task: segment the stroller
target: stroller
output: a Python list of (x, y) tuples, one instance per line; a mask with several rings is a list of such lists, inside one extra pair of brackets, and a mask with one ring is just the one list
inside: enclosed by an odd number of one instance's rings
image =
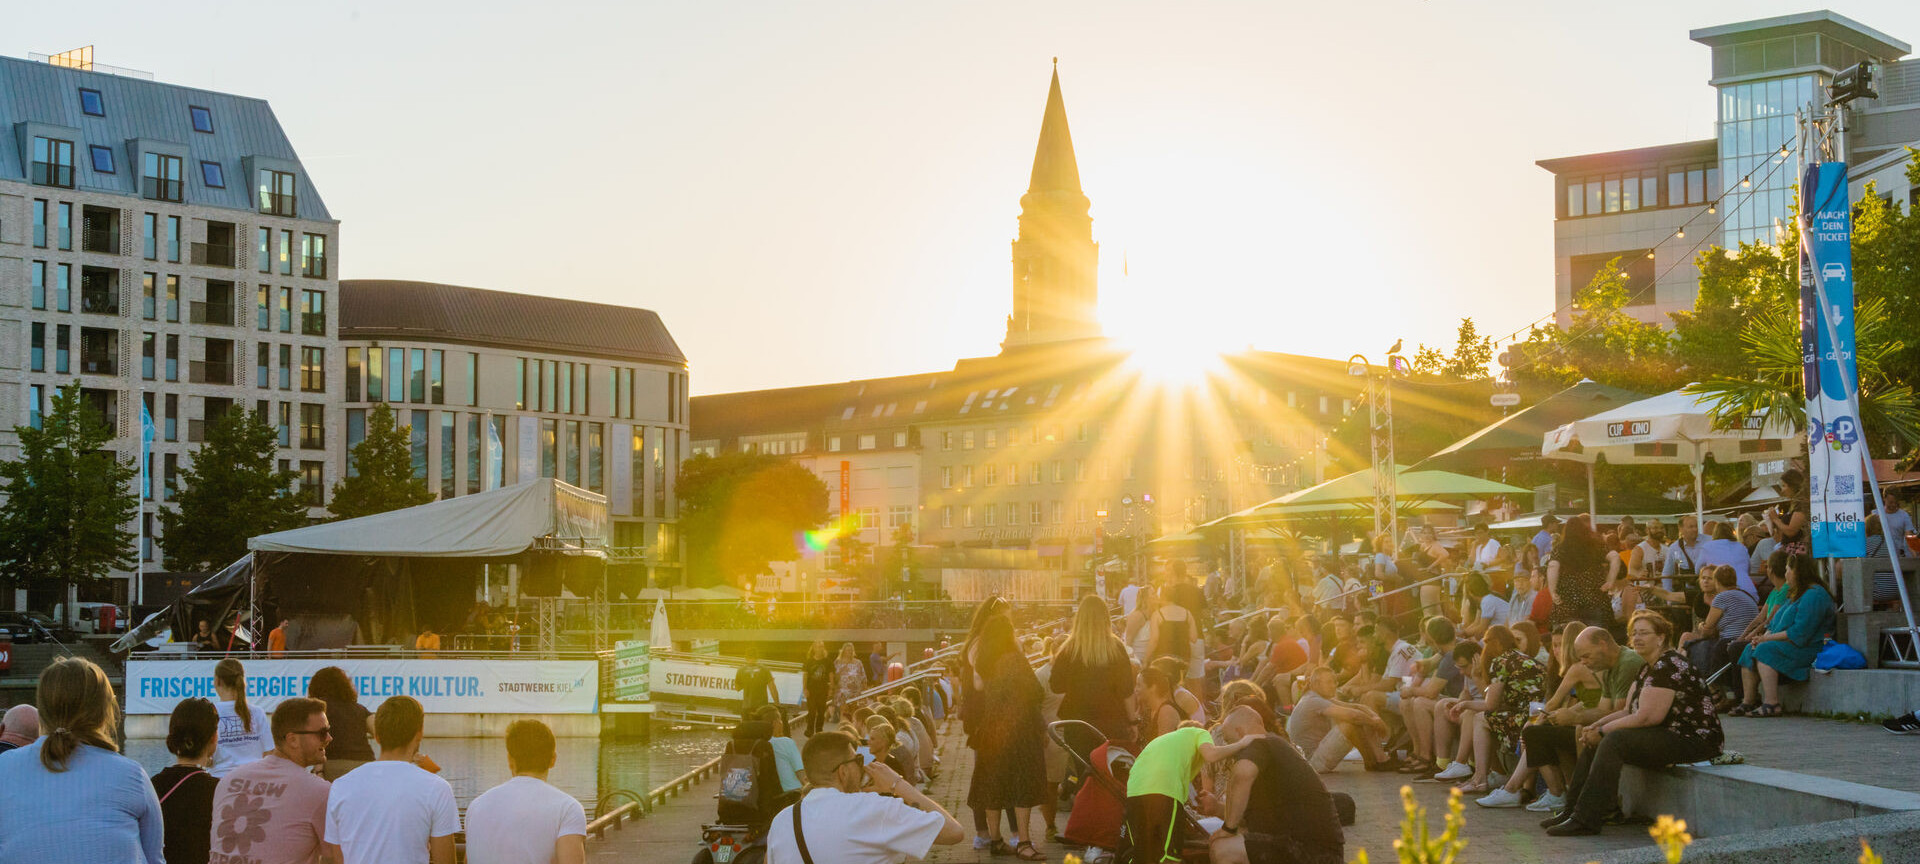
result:
[(744, 721), (736, 726), (721, 758), (721, 790), (717, 795), (717, 822), (703, 825), (702, 845), (693, 859), (693, 864), (758, 864), (765, 859), (767, 828), (774, 816), (789, 803), (791, 797), (782, 793), (771, 742), (772, 725), (763, 721)]
[[(1119, 743), (1107, 740), (1095, 726), (1079, 720), (1061, 720), (1048, 725), (1048, 734), (1052, 741), (1067, 753), (1087, 779), (1076, 796), (1062, 837), (1069, 842), (1112, 853), (1115, 864), (1134, 864), (1131, 839), (1125, 830), (1126, 780), (1134, 761), (1134, 754)], [(1181, 861), (1201, 864), (1212, 861), (1206, 840), (1209, 833), (1202, 828), (1195, 813), (1183, 805), (1174, 818), (1181, 820), (1185, 843), (1180, 853)]]

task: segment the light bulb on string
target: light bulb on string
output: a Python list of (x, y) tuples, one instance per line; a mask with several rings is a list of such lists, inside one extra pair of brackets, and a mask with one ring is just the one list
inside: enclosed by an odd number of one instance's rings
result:
[(1751, 181), (1750, 176), (1743, 177), (1741, 183), (1743, 188), (1751, 188)]
[(1684, 239), (1686, 235), (1683, 229), (1676, 231), (1676, 238), (1680, 239)]

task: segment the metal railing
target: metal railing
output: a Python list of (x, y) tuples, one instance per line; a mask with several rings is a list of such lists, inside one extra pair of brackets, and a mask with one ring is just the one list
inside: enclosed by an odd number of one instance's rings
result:
[(82, 251), (118, 255), (120, 252), (119, 232), (114, 230), (101, 229), (82, 229)]
[(152, 176), (145, 176), (141, 180), (142, 197), (149, 200), (158, 200), (174, 202), (182, 201), (183, 182), (176, 179), (163, 179)]
[[(676, 629), (705, 630), (874, 630), (897, 629), (965, 630), (971, 620), (973, 605), (947, 601), (860, 601), (838, 602), (813, 601), (745, 602), (738, 600), (670, 600), (665, 600), (670, 624)], [(656, 600), (608, 603), (607, 626), (614, 631), (644, 631), (650, 627)], [(592, 628), (589, 601), (563, 601), (558, 608), (560, 632), (583, 632)], [(1017, 612), (1016, 624), (1043, 614), (1049, 624), (1058, 619), (1052, 605), (1025, 604)]]
[(190, 244), (191, 264), (229, 268), (234, 267), (234, 246), (230, 244), (219, 244), (195, 242)]
[(620, 829), (623, 822), (642, 818), (650, 814), (672, 797), (687, 791), (696, 783), (718, 770), (721, 757), (717, 756), (710, 760), (633, 800), (599, 816), (587, 824), (586, 831), (588, 836), (598, 840), (604, 840), (607, 829)]
[(201, 301), (189, 301), (189, 323), (225, 326), (234, 326), (234, 306), (230, 303), (221, 304)]
[(233, 384), (233, 368), (231, 363), (208, 361), (189, 361), (189, 379), (191, 383)]

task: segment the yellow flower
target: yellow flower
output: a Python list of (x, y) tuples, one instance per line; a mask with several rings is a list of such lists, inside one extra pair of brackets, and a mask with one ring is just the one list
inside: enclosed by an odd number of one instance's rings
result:
[(1884, 864), (1882, 857), (1878, 855), (1873, 851), (1865, 838), (1862, 838), (1861, 842), (1862, 848), (1862, 852), (1858, 859), (1858, 864)]
[(1677, 820), (1668, 815), (1661, 815), (1655, 825), (1649, 829), (1649, 833), (1666, 856), (1667, 864), (1679, 864), (1685, 849), (1692, 841), (1684, 820)]

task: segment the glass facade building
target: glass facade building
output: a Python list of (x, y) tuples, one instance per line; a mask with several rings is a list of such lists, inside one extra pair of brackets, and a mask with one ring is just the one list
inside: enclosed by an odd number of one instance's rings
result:
[(1775, 242), (1776, 223), (1783, 226), (1792, 218), (1793, 187), (1797, 184), (1800, 166), (1796, 151), (1797, 117), (1811, 104), (1825, 83), (1812, 73), (1788, 77), (1726, 85), (1719, 88), (1718, 129), (1721, 175), (1735, 193), (1724, 229), (1725, 243), (1729, 249), (1743, 242)]

